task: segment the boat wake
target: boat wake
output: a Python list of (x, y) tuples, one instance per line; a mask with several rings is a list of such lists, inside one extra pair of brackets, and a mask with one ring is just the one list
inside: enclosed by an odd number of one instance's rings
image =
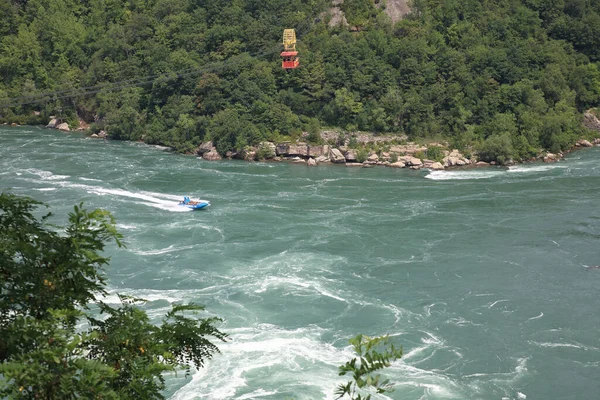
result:
[[(118, 200), (134, 199), (136, 203), (172, 212), (189, 212), (193, 209), (179, 206), (179, 202), (183, 199), (183, 195), (168, 194), (144, 191), (130, 191), (122, 189), (107, 188), (99, 185), (94, 185), (93, 182), (103, 182), (100, 180), (91, 178), (79, 177), (78, 181), (84, 181), (90, 183), (77, 183), (69, 180), (70, 176), (66, 175), (56, 175), (49, 171), (34, 169), (30, 169), (26, 170), (29, 174), (23, 178), (29, 181), (34, 176), (33, 182), (43, 183), (46, 186), (37, 190), (43, 191), (52, 191), (60, 188), (80, 190), (89, 194), (93, 194), (101, 196), (111, 196)], [(47, 187), (50, 185), (55, 187)]]

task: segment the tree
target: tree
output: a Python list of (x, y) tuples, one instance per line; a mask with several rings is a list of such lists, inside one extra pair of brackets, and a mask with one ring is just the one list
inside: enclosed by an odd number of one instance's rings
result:
[(349, 341), (358, 357), (352, 359), (339, 367), (339, 375), (343, 376), (347, 374), (351, 374), (353, 380), (339, 385), (335, 393), (338, 397), (335, 399), (341, 399), (348, 395), (350, 400), (370, 400), (371, 394), (366, 395), (359, 393), (370, 389), (380, 394), (393, 391), (393, 384), (387, 379), (382, 379), (381, 375), (374, 373), (377, 371), (390, 366), (392, 362), (402, 357), (402, 350), (389, 343), (389, 337), (385, 336), (371, 338), (363, 335), (359, 335)]
[[(30, 198), (3, 192), (0, 196), (0, 283), (3, 292), (0, 301), (0, 398), (21, 397), (51, 399), (84, 398), (95, 399), (161, 399), (165, 383), (161, 373), (182, 368), (188, 373), (192, 365), (199, 368), (219, 350), (208, 338), (226, 341), (227, 335), (216, 328), (219, 318), (194, 318), (203, 308), (195, 304), (174, 305), (160, 325), (153, 325), (144, 311), (136, 306), (145, 300), (121, 296), (121, 307), (112, 307), (95, 299), (105, 294), (106, 280), (103, 269), (110, 260), (100, 254), (110, 240), (122, 247), (122, 236), (117, 232), (113, 217), (105, 210), (86, 211), (81, 205), (75, 207), (65, 227), (49, 224), (50, 213), (36, 219), (40, 203)], [(93, 309), (89, 303), (97, 303)]]

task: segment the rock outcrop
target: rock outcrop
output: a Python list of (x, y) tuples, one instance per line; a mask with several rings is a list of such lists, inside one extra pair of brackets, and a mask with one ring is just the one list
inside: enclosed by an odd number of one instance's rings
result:
[(49, 122), (46, 126), (48, 128), (56, 128), (56, 127), (58, 123), (57, 119), (53, 117), (52, 116)]
[(201, 143), (199, 147), (198, 147), (196, 151), (199, 156), (203, 156), (204, 154), (209, 152), (215, 148), (212, 141), (208, 141), (208, 142)]
[(65, 122), (58, 124), (55, 128), (59, 130), (69, 132), (70, 130), (69, 125)]
[(599, 131), (600, 133), (600, 119), (594, 114), (592, 110), (589, 110), (584, 113), (584, 120), (583, 122), (584, 126), (591, 130)]
[(213, 149), (207, 152), (202, 155), (202, 159), (209, 161), (217, 161), (222, 159), (221, 155), (215, 150), (217, 149)]
[(577, 147), (593, 147), (593, 144), (587, 140), (581, 139), (583, 140), (579, 140), (576, 144)]
[(329, 150), (329, 157), (332, 162), (335, 163), (345, 163), (346, 161), (345, 157), (343, 155), (339, 149), (335, 148)]

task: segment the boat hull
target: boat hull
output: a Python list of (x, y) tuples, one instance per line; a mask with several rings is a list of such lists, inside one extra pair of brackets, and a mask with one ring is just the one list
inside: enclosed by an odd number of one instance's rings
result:
[(180, 207), (184, 207), (193, 210), (199, 210), (204, 208), (210, 205), (210, 203), (208, 202), (199, 202), (195, 204), (179, 204)]

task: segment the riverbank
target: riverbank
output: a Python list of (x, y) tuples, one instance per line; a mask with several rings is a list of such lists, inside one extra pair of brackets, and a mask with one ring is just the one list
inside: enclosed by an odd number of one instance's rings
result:
[[(408, 141), (405, 135), (378, 135), (362, 132), (342, 132), (331, 130), (320, 131), (316, 139), (305, 132), (295, 141), (274, 142), (264, 141), (255, 146), (247, 146), (239, 151), (228, 151), (223, 155), (218, 152), (212, 141), (203, 142), (191, 153), (208, 161), (217, 161), (223, 159), (239, 159), (247, 161), (291, 162), (313, 166), (324, 164), (339, 164), (351, 167), (368, 167), (381, 166), (395, 168), (442, 170), (459, 167), (481, 167), (497, 165), (512, 165), (525, 162), (555, 162), (560, 160), (571, 151), (582, 148), (600, 146), (600, 121), (595, 110), (589, 110), (584, 114), (583, 125), (591, 132), (596, 132), (587, 139), (582, 138), (577, 141), (572, 148), (565, 152), (553, 153), (540, 149), (535, 157), (525, 160), (503, 159), (499, 161), (480, 156), (474, 148), (463, 152), (453, 148), (446, 142), (432, 142), (427, 144)], [(89, 132), (89, 126), (81, 121), (76, 129), (71, 130), (67, 123), (51, 116), (50, 121), (45, 127), (66, 132)], [(109, 139), (108, 135), (103, 131), (89, 135), (92, 138)]]

